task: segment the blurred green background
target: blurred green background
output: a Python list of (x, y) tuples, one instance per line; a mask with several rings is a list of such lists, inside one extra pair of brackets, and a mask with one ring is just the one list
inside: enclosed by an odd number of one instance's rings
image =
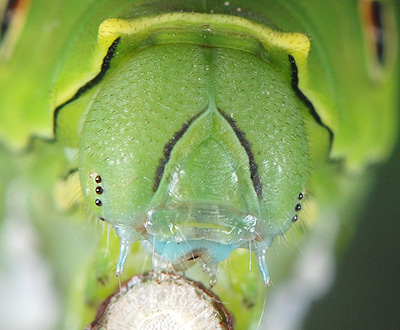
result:
[(307, 330), (352, 329), (400, 329), (400, 142), (397, 147), (390, 161), (384, 166), (378, 169), (375, 186), (369, 195), (364, 207), (360, 210), (357, 229), (355, 235), (342, 259), (338, 261), (338, 267), (336, 281), (328, 295), (316, 302), (311, 313), (305, 323), (303, 328)]

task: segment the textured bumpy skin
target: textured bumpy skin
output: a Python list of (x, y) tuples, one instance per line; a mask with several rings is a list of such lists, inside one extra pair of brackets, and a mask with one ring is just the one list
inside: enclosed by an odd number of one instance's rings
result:
[[(282, 234), (289, 226), (294, 216), (299, 193), (304, 187), (308, 163), (307, 143), (304, 120), (301, 114), (305, 107), (292, 90), (290, 80), (284, 77), (273, 67), (253, 54), (226, 48), (207, 48), (199, 45), (174, 44), (149, 47), (126, 60), (106, 78), (87, 116), (83, 130), (80, 150), (81, 178), (84, 193), (91, 208), (112, 224), (125, 245), (139, 239), (159, 242), (155, 248), (165, 259), (174, 263), (185, 257), (189, 258), (194, 252), (207, 254), (211, 241), (234, 248), (242, 245), (246, 247), (257, 239), (256, 249), (266, 249), (275, 235)], [(215, 247), (209, 263), (216, 263), (227, 258), (226, 247)], [(193, 240), (195, 247), (163, 250), (165, 244), (175, 242), (190, 246)], [(102, 194), (96, 193), (96, 187), (102, 187)], [(175, 68), (173, 77), (170, 68)], [(95, 181), (99, 175), (101, 183)]]
[[(102, 219), (112, 224), (122, 243), (116, 272), (121, 273), (132, 243), (140, 239), (153, 255), (153, 265), (158, 270), (199, 258), (210, 273), (215, 276), (216, 266), (238, 247), (248, 247), (256, 253), (264, 282), (270, 282), (265, 258), (266, 251), (275, 237), (285, 232), (293, 221), (297, 221), (309, 168), (323, 165), (329, 152), (333, 155), (341, 155), (341, 132), (347, 124), (344, 120), (341, 129), (336, 120), (340, 114), (332, 102), (314, 87), (315, 79), (325, 85), (329, 70), (322, 77), (311, 66), (312, 80), (308, 74), (308, 62), (314, 54), (306, 35), (298, 33), (282, 33), (242, 17), (203, 13), (139, 14), (138, 18), (110, 18), (100, 23), (97, 43), (91, 57), (81, 60), (81, 75), (71, 74), (69, 56), (58, 81), (55, 95), (57, 136), (67, 145), (79, 148), (80, 176), (83, 193), (90, 208)], [(348, 154), (347, 167), (359, 170), (365, 165), (361, 161), (376, 157), (371, 150)], [(71, 135), (71, 124), (79, 130)], [(65, 125), (73, 113), (75, 120)]]
[[(199, 258), (214, 278), (218, 264), (229, 256), (230, 252), (240, 246), (255, 250), (264, 282), (269, 284), (269, 275), (265, 259), (266, 251), (276, 235), (283, 234), (297, 218), (296, 213), (300, 210), (299, 195), (304, 189), (309, 162), (308, 143), (306, 134), (305, 117), (309, 110), (293, 89), (293, 73), (291, 69), (295, 62), (293, 55), (303, 62), (307, 56), (309, 41), (304, 35), (278, 33), (243, 19), (219, 15), (174, 13), (136, 21), (110, 20), (100, 25), (99, 45), (108, 50), (102, 62), (107, 71), (96, 91), (95, 101), (90, 105), (83, 125), (79, 156), (82, 189), (89, 207), (103, 219), (112, 224), (121, 241), (120, 255), (117, 266), (117, 273), (121, 272), (132, 243), (138, 240), (144, 241), (153, 255), (153, 264), (157, 270)], [(237, 31), (242, 29), (249, 34), (244, 38)], [(208, 30), (204, 30), (204, 21), (209, 25)]]
[[(85, 202), (93, 215), (111, 224), (122, 241), (117, 273), (122, 271), (132, 242), (140, 241), (152, 257), (155, 269), (185, 269), (199, 261), (188, 273), (202, 268), (214, 276), (219, 262), (229, 256), (219, 273), (219, 280), (215, 287), (234, 312), (238, 328), (256, 327), (264, 293), (255, 264), (257, 256), (264, 282), (269, 283), (265, 255), (273, 239), (286, 233), (291, 223), (300, 220), (288, 237), (297, 241), (268, 256), (277, 282), (295, 276), (295, 289), (289, 286), (305, 309), (300, 291), (313, 291), (302, 284), (298, 270), (290, 269), (295, 262), (308, 260), (303, 253), (316, 237), (323, 242), (316, 249), (332, 257), (354, 226), (351, 221), (370, 178), (370, 166), (385, 160), (392, 151), (398, 128), (399, 44), (398, 39), (400, 3), (396, 0), (323, 1), (319, 0), (150, 0), (71, 0), (67, 1), (25, 0), (21, 1), (0, 1), (1, 24), (0, 45), (0, 162), (0, 196), (7, 195), (8, 183), (16, 177), (31, 186), (33, 212), (44, 224), (41, 228), (50, 242), (47, 249), (71, 255), (71, 241), (64, 227), (72, 222), (61, 216), (58, 201), (52, 213), (47, 202), (61, 199), (64, 206), (74, 204), (79, 198), (78, 189), (69, 189), (79, 175)], [(111, 236), (101, 240), (95, 267), (89, 266), (93, 260), (75, 261), (94, 273), (85, 276), (86, 286), (75, 301), (85, 302), (92, 307), (109, 294), (115, 282), (107, 280), (117, 258), (119, 243)], [(123, 275), (144, 272), (139, 245), (135, 244)], [(25, 159), (16, 161), (2, 150), (15, 151), (27, 150)], [(92, 240), (99, 237), (95, 226), (88, 226)], [(334, 244), (336, 232), (340, 234), (340, 242)], [(89, 253), (89, 244), (79, 250)], [(45, 190), (48, 198), (44, 198), (39, 189)], [(87, 219), (85, 212), (76, 217)], [(75, 273), (63, 260), (62, 265)], [(105, 259), (103, 246), (109, 249)], [(83, 278), (79, 272), (79, 289)], [(78, 314), (87, 314), (82, 307)]]

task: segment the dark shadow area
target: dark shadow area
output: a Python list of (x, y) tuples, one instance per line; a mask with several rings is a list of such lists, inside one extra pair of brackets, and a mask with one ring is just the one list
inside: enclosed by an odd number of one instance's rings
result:
[(391, 160), (379, 170), (375, 187), (371, 193), (364, 208), (360, 212), (361, 217), (358, 221), (358, 227), (354, 237), (346, 253), (339, 262), (336, 282), (328, 295), (316, 303), (304, 326), (306, 330), (322, 329), (326, 330), (333, 329), (337, 330), (346, 329), (383, 329), (388, 330), (400, 329), (400, 144), (398, 144)]

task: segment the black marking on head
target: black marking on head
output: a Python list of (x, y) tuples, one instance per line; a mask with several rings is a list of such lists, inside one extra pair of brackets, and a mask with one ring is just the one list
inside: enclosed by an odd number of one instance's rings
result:
[(57, 118), (62, 108), (69, 104), (77, 99), (87, 91), (96, 85), (101, 82), (110, 66), (111, 60), (113, 57), (118, 44), (121, 38), (116, 38), (109, 48), (106, 55), (103, 59), (100, 72), (91, 80), (81, 87), (78, 90), (71, 98), (57, 107), (54, 112), (53, 124), (54, 126), (54, 133), (56, 136), (57, 124)]
[(383, 4), (379, 1), (371, 1), (371, 16), (373, 26), (374, 38), (375, 45), (376, 57), (381, 66), (384, 62), (384, 32), (385, 34), (383, 23)]
[(302, 207), (301, 208), (301, 204), (296, 204), (295, 209), (296, 212), (299, 212), (300, 211)]
[(234, 131), (242, 146), (248, 155), (251, 178), (256, 193), (259, 199), (263, 198), (262, 197), (262, 184), (260, 178), (258, 174), (258, 167), (255, 161), (253, 152), (252, 152), (250, 144), (245, 137), (245, 133), (238, 128), (235, 121), (229, 116), (225, 113), (222, 110), (218, 109), (219, 112), (230, 125)]
[(323, 123), (320, 117), (314, 107), (311, 101), (302, 93), (298, 87), (298, 69), (295, 60), (293, 56), (289, 55), (289, 61), (291, 66), (292, 74), (291, 78), (292, 80), (292, 88), (296, 94), (299, 98), (309, 110), (309, 112), (314, 119), (319, 125), (323, 127), (328, 131), (330, 139), (330, 143), (329, 148), (331, 150), (333, 142), (333, 138), (334, 136), (333, 132), (328, 126)]
[(157, 190), (164, 172), (165, 166), (169, 159), (173, 148), (176, 144), (182, 137), (185, 133), (193, 121), (199, 117), (205, 110), (202, 110), (202, 111), (191, 118), (185, 123), (183, 125), (181, 129), (174, 134), (174, 135), (167, 143), (164, 147), (163, 153), (164, 157), (160, 159), (160, 161), (159, 165), (156, 170), (155, 180), (153, 185), (153, 189), (154, 193)]
[(192, 254), (188, 259), (187, 257), (187, 261), (193, 261), (201, 257), (200, 256), (199, 254)]
[(0, 43), (4, 39), (6, 35), (11, 23), (16, 10), (19, 7), (17, 6), (22, 4), (21, 1), (15, 0), (9, 0), (4, 10), (3, 15), (3, 16), (0, 21), (1, 22), (0, 33)]

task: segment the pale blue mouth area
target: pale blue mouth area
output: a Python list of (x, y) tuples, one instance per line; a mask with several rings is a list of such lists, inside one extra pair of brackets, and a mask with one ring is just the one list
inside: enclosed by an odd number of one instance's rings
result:
[(238, 248), (240, 245), (230, 244), (223, 244), (206, 240), (193, 240), (177, 242), (173, 241), (162, 241), (154, 240), (154, 247), (156, 252), (161, 256), (164, 261), (174, 264), (180, 262), (184, 258), (187, 260), (191, 258), (196, 258), (204, 255), (207, 259), (208, 263), (218, 263), (226, 259), (234, 249)]

